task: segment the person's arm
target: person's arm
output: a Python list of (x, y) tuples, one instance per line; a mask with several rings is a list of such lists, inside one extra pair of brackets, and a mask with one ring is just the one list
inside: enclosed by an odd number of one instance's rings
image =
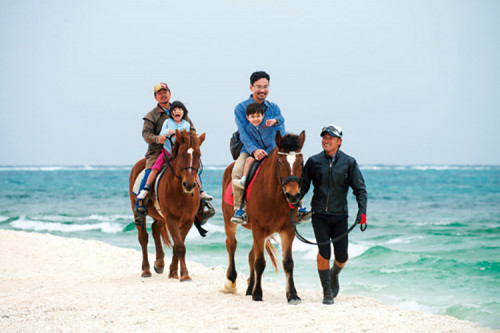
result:
[(150, 119), (144, 118), (143, 117), (144, 121), (142, 133), (143, 139), (144, 139), (146, 143), (151, 144), (158, 143), (157, 141), (157, 137), (158, 137), (154, 132), (154, 123)]
[(366, 227), (366, 223), (367, 201), (367, 193), (366, 188), (362, 174), (356, 161), (354, 160), (350, 167), (350, 172), (351, 176), (350, 179), (350, 186), (353, 190), (353, 194), (355, 195), (358, 205), (358, 211), (357, 215), (356, 220), (361, 226), (363, 232)]
[(189, 117), (189, 116), (186, 115), (185, 119), (189, 124), (190, 126), (189, 131), (192, 133), (196, 133), (196, 130), (192, 122)]
[[(283, 137), (286, 133), (285, 128), (285, 122), (284, 118), (281, 113), (279, 106), (273, 103), (270, 105), (270, 110), (268, 111), (272, 112), (272, 114), (268, 120), (266, 121), (266, 125), (269, 126), (273, 126), (277, 127)], [(272, 120), (276, 121), (272, 124), (269, 124), (274, 121)]]
[(305, 165), (302, 171), (301, 183), (300, 188), (301, 198), (302, 198), (306, 195), (309, 190), (311, 181), (311, 164), (310, 160), (308, 160)]

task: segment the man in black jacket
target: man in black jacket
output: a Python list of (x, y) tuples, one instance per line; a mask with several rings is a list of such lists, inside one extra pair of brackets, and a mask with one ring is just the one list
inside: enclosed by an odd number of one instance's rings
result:
[(348, 212), (347, 195), (350, 186), (353, 190), (358, 204), (357, 221), (361, 224), (366, 224), (367, 193), (363, 177), (360, 171), (356, 160), (339, 150), (342, 143), (342, 129), (334, 125), (328, 125), (321, 130), (323, 152), (308, 158), (302, 173), (301, 190), (302, 198), (308, 191), (312, 182), (314, 186), (314, 191), (311, 203), (312, 213), (312, 223), (319, 251), (317, 258), (318, 271), (323, 289), (323, 304), (332, 304), (339, 291), (338, 275), (348, 260), (348, 239), (347, 235), (334, 243), (334, 264), (331, 270), (329, 261), (331, 256), (331, 250), (330, 241), (348, 231)]

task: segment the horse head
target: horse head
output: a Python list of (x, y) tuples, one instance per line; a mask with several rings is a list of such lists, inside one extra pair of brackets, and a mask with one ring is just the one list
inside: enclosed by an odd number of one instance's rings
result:
[(298, 204), (301, 197), (300, 192), (300, 180), (302, 175), (303, 161), (303, 157), (301, 152), (305, 139), (305, 131), (301, 131), (300, 135), (286, 134), (283, 138), (278, 130), (275, 137), (277, 148), (277, 173), (279, 181), (287, 200), (291, 205), (295, 206)]
[(175, 170), (174, 174), (180, 174), (181, 182), (184, 193), (191, 195), (196, 186), (197, 175), (200, 164), (201, 151), (200, 147), (205, 138), (205, 132), (198, 137), (194, 134), (184, 130), (181, 132), (177, 130), (175, 135), (176, 141), (172, 150), (172, 166)]

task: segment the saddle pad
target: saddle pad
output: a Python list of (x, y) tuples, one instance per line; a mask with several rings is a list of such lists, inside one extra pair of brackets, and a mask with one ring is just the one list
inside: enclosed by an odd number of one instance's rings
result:
[[(233, 192), (232, 181), (231, 181), (226, 188), (224, 192), (224, 201), (228, 204), (232, 206), (234, 206), (234, 199)], [(252, 190), (255, 179), (260, 169), (260, 165), (255, 172), (254, 176), (248, 185), (247, 189), (246, 190), (246, 197), (247, 201), (249, 200)]]
[(134, 183), (133, 190), (132, 188), (132, 193), (137, 196), (138, 194), (141, 182), (144, 177), (145, 171), (145, 169), (143, 169), (138, 175)]
[[(150, 199), (158, 213), (163, 217), (163, 215), (161, 211), (157, 197), (157, 191), (156, 191), (159, 180), (163, 174), (165, 169), (164, 168), (162, 173), (156, 178), (155, 183), (153, 189), (155, 193), (153, 196), (152, 194)], [(137, 196), (139, 191), (140, 185), (144, 177), (145, 173), (145, 169), (143, 169), (138, 175), (134, 183), (132, 193)]]

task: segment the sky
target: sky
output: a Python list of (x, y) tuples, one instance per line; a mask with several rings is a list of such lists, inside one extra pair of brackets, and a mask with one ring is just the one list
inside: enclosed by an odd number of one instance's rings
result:
[(202, 160), (205, 165), (225, 165), (231, 162), (228, 139), (235, 130), (234, 107), (250, 95), (249, 78), (252, 71), (263, 70), (271, 75), (269, 100), (280, 105), (287, 131), (294, 133), (307, 132), (303, 152), (306, 158), (321, 151), (320, 131), (323, 126), (333, 123), (342, 127), (344, 134), (342, 150), (363, 165), (443, 165), (500, 164), (500, 27), (500, 0), (411, 0), (303, 1), (299, 0), (153, 1), (114, 1), (0, 0), (0, 165), (131, 165), (144, 156), (147, 146), (141, 136), (143, 116), (154, 107), (153, 85), (165, 81), (172, 90), (172, 100), (184, 101), (198, 133), (207, 133), (202, 148)]

